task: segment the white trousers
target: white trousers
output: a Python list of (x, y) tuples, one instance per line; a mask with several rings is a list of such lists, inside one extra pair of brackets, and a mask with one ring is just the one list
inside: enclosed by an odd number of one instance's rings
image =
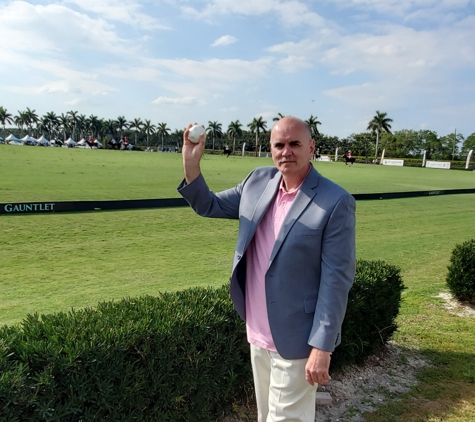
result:
[(283, 358), (276, 352), (269, 351), (251, 344), (251, 358), (258, 411), (258, 422), (315, 422), (316, 395), (317, 385), (312, 386), (305, 380), (305, 367), (307, 359), (300, 359), (288, 360)]

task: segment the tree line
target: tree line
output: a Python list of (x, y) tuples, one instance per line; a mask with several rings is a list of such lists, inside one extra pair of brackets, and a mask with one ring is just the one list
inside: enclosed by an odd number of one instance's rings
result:
[[(306, 120), (320, 154), (333, 154), (337, 148), (343, 152), (351, 150), (354, 155), (365, 157), (369, 160), (377, 157), (384, 148), (386, 157), (409, 158), (420, 158), (426, 151), (426, 158), (440, 160), (451, 160), (464, 159), (470, 149), (475, 149), (475, 132), (465, 138), (460, 132), (440, 136), (434, 131), (405, 129), (391, 132), (392, 119), (384, 112), (376, 111), (375, 116), (370, 120), (366, 132), (354, 133), (344, 138), (321, 133), (318, 126), (322, 124), (317, 117), (312, 115)], [(60, 139), (65, 140), (70, 137), (76, 141), (89, 135), (102, 141), (114, 138), (121, 139), (126, 136), (133, 140), (135, 145), (148, 147), (155, 146), (163, 148), (173, 145), (180, 148), (182, 142), (184, 129), (171, 130), (165, 122), (153, 123), (147, 119), (143, 120), (139, 118), (128, 120), (123, 115), (113, 119), (104, 119), (92, 114), (88, 117), (73, 110), (58, 115), (53, 111), (39, 117), (35, 110), (28, 108), (13, 115), (0, 105), (0, 123), (3, 128), (3, 138), (6, 134), (6, 125), (10, 125), (9, 130), (21, 137), (27, 134), (38, 137), (42, 135), (50, 139)], [(227, 128), (217, 121), (209, 121), (206, 130), (206, 149), (222, 149), (226, 144), (234, 152), (241, 149), (244, 143), (247, 151), (270, 151), (270, 133), (267, 122), (260, 115), (245, 126), (238, 120), (230, 122)], [(277, 121), (286, 116), (279, 113), (272, 121)]]

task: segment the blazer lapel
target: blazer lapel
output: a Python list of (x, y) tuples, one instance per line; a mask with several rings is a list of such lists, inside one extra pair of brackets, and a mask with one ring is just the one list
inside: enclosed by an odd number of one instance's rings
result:
[(318, 186), (319, 173), (312, 167), (312, 168), (303, 183), (293, 202), (278, 234), (269, 262), (269, 267), (280, 249), (290, 230), (300, 216), (305, 210), (317, 193), (316, 187)]
[(243, 251), (246, 251), (256, 231), (259, 224), (263, 218), (269, 207), (276, 193), (280, 183), (281, 177), (281, 173), (277, 172), (274, 177), (270, 179), (263, 193), (260, 197), (256, 205), (255, 209), (251, 218), (251, 223), (248, 230), (245, 240)]

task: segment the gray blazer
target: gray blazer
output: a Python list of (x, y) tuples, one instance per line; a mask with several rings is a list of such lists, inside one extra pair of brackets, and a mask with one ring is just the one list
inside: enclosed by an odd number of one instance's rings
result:
[[(355, 199), (341, 187), (322, 176), (312, 167), (301, 187), (283, 223), (271, 255), (265, 279), (268, 318), (271, 331), (276, 348), (280, 355), (287, 359), (308, 358), (312, 346), (331, 352), (341, 341), (341, 327), (346, 310), (348, 293), (353, 282), (355, 271)], [(198, 214), (205, 217), (239, 219), (239, 230), (232, 271), (230, 290), (232, 300), (239, 315), (245, 320), (245, 271), (246, 251), (261, 221), (278, 190), (282, 175), (275, 167), (260, 167), (251, 172), (242, 183), (233, 188), (215, 194), (209, 190), (202, 175), (189, 184), (182, 182), (178, 187), (178, 191)]]

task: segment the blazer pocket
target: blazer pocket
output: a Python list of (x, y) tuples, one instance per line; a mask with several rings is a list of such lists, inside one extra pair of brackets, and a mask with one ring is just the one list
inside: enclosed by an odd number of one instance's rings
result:
[(295, 237), (306, 236), (320, 236), (323, 229), (321, 228), (296, 228), (294, 231), (294, 235)]
[(309, 299), (305, 299), (304, 301), (304, 305), (305, 313), (313, 313), (315, 312), (316, 302), (317, 302), (317, 298), (313, 298)]

